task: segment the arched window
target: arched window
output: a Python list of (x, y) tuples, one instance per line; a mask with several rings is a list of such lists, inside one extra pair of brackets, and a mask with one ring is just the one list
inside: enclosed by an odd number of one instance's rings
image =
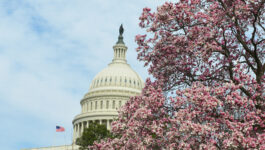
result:
[(107, 110), (109, 107), (109, 101), (107, 101), (106, 108)]
[(92, 110), (92, 102), (91, 103), (90, 109), (91, 108), (90, 110)]
[(121, 107), (121, 101), (119, 101), (119, 107)]
[(115, 109), (115, 100), (113, 100), (113, 103), (112, 108)]

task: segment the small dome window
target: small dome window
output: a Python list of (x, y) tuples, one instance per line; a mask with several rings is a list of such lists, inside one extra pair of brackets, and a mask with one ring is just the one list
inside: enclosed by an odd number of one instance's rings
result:
[(112, 80), (112, 78), (110, 78), (110, 83)]
[(107, 76), (105, 79), (105, 82), (107, 82)]
[(107, 101), (106, 105), (106, 109), (110, 108), (109, 107), (109, 101)]
[(115, 109), (115, 100), (113, 100), (113, 103), (112, 108)]
[(90, 107), (91, 107), (90, 110), (92, 110), (92, 101)]
[(131, 80), (129, 80), (130, 85), (131, 84)]

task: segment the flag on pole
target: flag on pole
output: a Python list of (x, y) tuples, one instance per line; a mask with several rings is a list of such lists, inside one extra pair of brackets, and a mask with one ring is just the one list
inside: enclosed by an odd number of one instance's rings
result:
[(60, 126), (56, 126), (56, 132), (64, 132), (66, 130), (64, 128)]

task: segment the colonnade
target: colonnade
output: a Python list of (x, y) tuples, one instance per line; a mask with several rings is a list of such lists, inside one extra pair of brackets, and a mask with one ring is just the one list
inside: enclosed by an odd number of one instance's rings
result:
[(74, 140), (76, 140), (79, 136), (80, 138), (82, 134), (84, 130), (84, 129), (89, 127), (89, 123), (90, 124), (93, 122), (97, 122), (97, 123), (106, 125), (107, 129), (110, 130), (111, 128), (111, 124), (113, 120), (114, 119), (104, 119), (100, 120), (90, 120), (81, 122), (74, 124)]

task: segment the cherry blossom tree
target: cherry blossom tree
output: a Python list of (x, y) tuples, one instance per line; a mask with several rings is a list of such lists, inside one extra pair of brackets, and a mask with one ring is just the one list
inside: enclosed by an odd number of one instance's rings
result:
[(131, 98), (120, 111), (118, 119), (112, 125), (112, 132), (119, 137), (94, 144), (93, 149), (265, 149), (265, 40), (265, 0), (180, 0), (175, 3), (166, 2), (153, 13), (150, 8), (144, 8), (140, 20), (140, 26), (148, 32), (144, 35), (137, 35), (136, 40), (138, 44), (138, 59), (145, 62), (145, 65), (149, 67), (149, 73), (155, 78), (153, 82), (148, 79), (141, 95)]

